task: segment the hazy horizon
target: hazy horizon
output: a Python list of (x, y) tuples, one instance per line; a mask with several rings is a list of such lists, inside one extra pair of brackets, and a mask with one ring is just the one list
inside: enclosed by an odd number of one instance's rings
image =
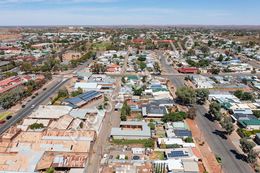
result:
[(134, 0), (0, 0), (0, 26), (66, 26), (78, 25), (95, 26), (103, 25), (101, 26), (136, 25), (152, 25), (157, 26), (186, 25), (223, 25), (227, 26), (236, 25), (243, 26), (247, 25), (252, 26), (256, 26), (260, 25), (260, 10), (259, 12), (260, 1), (256, 0), (245, 1), (243, 0), (220, 0), (216, 1), (202, 0), (198, 0), (194, 2), (194, 0), (167, 0), (163, 1), (157, 0), (144, 0), (140, 1)]

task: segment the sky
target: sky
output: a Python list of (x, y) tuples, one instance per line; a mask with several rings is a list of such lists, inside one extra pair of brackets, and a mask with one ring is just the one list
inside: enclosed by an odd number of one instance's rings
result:
[(43, 25), (260, 25), (260, 0), (0, 0), (0, 26)]

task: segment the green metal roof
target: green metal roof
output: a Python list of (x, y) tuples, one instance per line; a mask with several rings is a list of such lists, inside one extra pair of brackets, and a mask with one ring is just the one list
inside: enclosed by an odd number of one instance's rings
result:
[(232, 104), (228, 102), (223, 102), (222, 105), (224, 108), (229, 109), (231, 108)]
[(134, 75), (130, 75), (132, 76), (127, 76), (128, 80), (138, 80), (138, 77)]
[(238, 122), (245, 127), (251, 125), (259, 125), (260, 127), (260, 120), (256, 119), (251, 119), (253, 120), (242, 120)]

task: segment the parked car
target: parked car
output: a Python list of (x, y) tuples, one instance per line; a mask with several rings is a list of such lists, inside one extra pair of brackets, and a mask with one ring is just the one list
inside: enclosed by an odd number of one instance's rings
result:
[(13, 117), (10, 115), (6, 117), (6, 120), (9, 120)]
[(0, 125), (5, 123), (6, 121), (5, 120), (1, 120), (0, 123)]

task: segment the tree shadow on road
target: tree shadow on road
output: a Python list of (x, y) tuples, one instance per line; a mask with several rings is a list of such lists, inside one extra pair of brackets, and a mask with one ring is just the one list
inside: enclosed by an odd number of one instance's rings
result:
[(226, 133), (225, 131), (216, 130), (213, 132), (212, 133), (219, 136), (223, 139), (227, 140)]
[(205, 113), (204, 115), (209, 121), (214, 122), (215, 120), (213, 116), (208, 113)]
[(230, 150), (231, 153), (234, 154), (237, 160), (241, 160), (245, 162), (247, 162), (247, 159), (245, 155), (243, 154), (238, 153), (236, 150)]

